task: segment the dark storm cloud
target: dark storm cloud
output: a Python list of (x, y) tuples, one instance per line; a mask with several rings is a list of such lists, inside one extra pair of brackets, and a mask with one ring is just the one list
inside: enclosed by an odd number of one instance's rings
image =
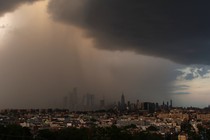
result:
[(22, 4), (27, 3), (31, 3), (35, 1), (39, 1), (37, 0), (1, 0), (0, 3), (0, 16), (4, 15), (5, 13), (14, 11), (14, 10)]
[(176, 0), (168, 1), (134, 0), (133, 1), (121, 0), (51, 0), (48, 6), (48, 10), (54, 19), (81, 27), (87, 31), (87, 34), (95, 39), (96, 47), (109, 50), (131, 50), (141, 54), (143, 54), (165, 58), (179, 63), (188, 64), (210, 64), (210, 40), (209, 42), (210, 34), (210, 1), (199, 1), (195, 0), (187, 1)]

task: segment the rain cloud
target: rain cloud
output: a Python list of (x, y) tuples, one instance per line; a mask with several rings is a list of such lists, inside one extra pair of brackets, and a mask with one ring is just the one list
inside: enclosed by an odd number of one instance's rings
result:
[(208, 1), (199, 1), (195, 0), (187, 1), (176, 0), (168, 1), (134, 0), (133, 1), (121, 0), (50, 0), (48, 7), (48, 11), (51, 15), (53, 19), (61, 22), (83, 28), (86, 32), (87, 36), (94, 39), (95, 47), (107, 50), (126, 50), (133, 51), (137, 53), (152, 56), (159, 57), (183, 64), (199, 64), (210, 65), (210, 40), (209, 42), (210, 34), (210, 8), (209, 10), (210, 2)]

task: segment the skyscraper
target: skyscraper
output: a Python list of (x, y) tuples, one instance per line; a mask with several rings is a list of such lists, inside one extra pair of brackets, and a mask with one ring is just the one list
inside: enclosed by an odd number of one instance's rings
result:
[(126, 109), (125, 98), (123, 93), (122, 92), (121, 101), (121, 110), (125, 110)]
[(172, 108), (173, 107), (172, 102), (172, 100), (170, 100), (170, 108)]
[(95, 98), (93, 94), (91, 94), (87, 93), (83, 98), (83, 103), (85, 111), (86, 110), (93, 110), (94, 108), (94, 98)]
[(105, 109), (105, 100), (103, 99), (101, 100), (100, 101), (100, 109)]
[(74, 89), (73, 87), (73, 91), (69, 93), (69, 110), (72, 111), (76, 111), (77, 110), (78, 100), (78, 95), (76, 94), (78, 94), (76, 86)]
[(136, 107), (137, 111), (139, 109), (141, 109), (141, 105), (138, 99), (136, 103)]

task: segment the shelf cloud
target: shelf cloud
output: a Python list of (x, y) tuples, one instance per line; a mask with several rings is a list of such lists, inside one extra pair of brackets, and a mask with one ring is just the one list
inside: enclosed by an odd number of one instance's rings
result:
[(188, 1), (175, 0), (169, 1), (135, 0), (132, 1), (122, 0), (50, 0), (48, 6), (48, 11), (51, 15), (53, 19), (61, 22), (83, 28), (86, 32), (87, 36), (94, 39), (96, 48), (110, 50), (122, 50), (135, 51), (136, 53), (168, 59), (181, 64), (201, 64), (210, 65), (210, 40), (209, 42), (210, 34), (210, 8), (210, 1), (198, 1), (194, 0)]

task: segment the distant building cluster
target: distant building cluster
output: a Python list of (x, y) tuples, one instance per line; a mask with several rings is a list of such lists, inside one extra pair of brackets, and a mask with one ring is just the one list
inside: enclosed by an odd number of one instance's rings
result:
[(100, 110), (104, 110), (112, 108), (121, 112), (126, 111), (136, 111), (138, 110), (147, 111), (151, 113), (153, 113), (161, 109), (166, 109), (164, 110), (170, 109), (173, 107), (172, 102), (172, 100), (166, 102), (166, 103), (163, 101), (162, 105), (159, 105), (159, 103), (147, 102), (141, 102), (138, 100), (134, 103), (131, 102), (126, 100), (124, 93), (123, 92), (120, 99), (121, 100), (116, 103), (109, 104), (106, 104), (105, 98), (97, 100), (96, 99), (94, 94), (87, 93), (85, 94), (80, 94), (78, 93), (78, 89), (75, 87), (68, 95), (63, 98), (63, 107), (61, 108), (71, 111), (89, 111)]
[[(75, 87), (72, 92), (69, 92), (69, 94), (63, 98), (63, 109), (67, 109), (71, 111), (86, 111), (95, 110), (99, 108), (99, 107), (95, 105), (95, 95), (93, 94), (87, 93), (83, 95), (79, 95), (78, 93), (78, 89)], [(104, 100), (101, 100), (100, 107), (103, 107), (104, 106), (105, 102)]]
[(167, 110), (172, 109), (173, 105), (172, 104), (172, 100), (170, 100), (170, 105), (168, 101), (165, 105), (165, 103), (164, 100), (162, 105), (157, 104), (159, 103), (147, 102), (141, 102), (138, 100), (137, 99), (136, 103), (132, 103), (129, 101), (128, 100), (126, 104), (126, 102), (124, 94), (122, 94), (121, 97), (121, 101), (119, 101), (117, 106), (116, 108), (120, 111), (146, 111), (150, 113), (155, 113), (153, 112), (158, 111), (162, 109)]

